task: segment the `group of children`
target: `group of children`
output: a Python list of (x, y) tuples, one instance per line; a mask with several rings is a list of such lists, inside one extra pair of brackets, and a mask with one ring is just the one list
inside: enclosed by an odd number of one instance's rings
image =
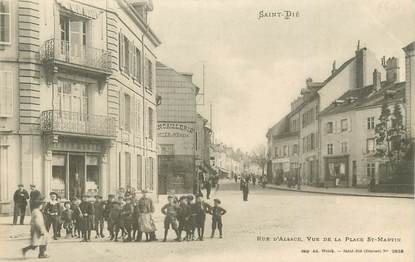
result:
[(181, 196), (179, 199), (169, 194), (168, 199), (168, 203), (162, 207), (161, 211), (165, 215), (164, 224), (164, 236), (163, 241), (166, 241), (169, 229), (172, 228), (176, 234), (176, 241), (182, 241), (182, 232), (187, 233), (183, 239), (188, 241), (195, 240), (195, 230), (197, 233), (197, 240), (203, 241), (204, 235), (206, 216), (208, 214), (212, 215), (212, 229), (211, 238), (213, 238), (217, 227), (219, 231), (219, 237), (223, 238), (222, 223), (222, 217), (227, 211), (220, 206), (221, 202), (219, 199), (214, 199), (214, 205), (213, 207), (203, 201), (202, 195), (197, 195), (195, 202), (193, 195), (185, 196)]
[[(107, 227), (111, 241), (118, 241), (120, 236), (124, 242), (135, 241), (143, 241), (143, 234), (145, 234), (146, 241), (156, 241), (156, 227), (152, 215), (155, 210), (151, 198), (147, 197), (147, 191), (143, 190), (143, 196), (138, 199), (133, 195), (127, 193), (123, 196), (108, 195), (108, 200), (104, 201), (101, 196), (95, 196), (95, 201), (90, 201), (89, 197), (84, 196), (80, 199), (76, 198), (62, 203), (56, 193), (50, 193), (50, 201), (46, 204), (42, 210), (45, 218), (47, 232), (52, 226), (53, 232), (53, 237), (56, 241), (61, 235), (62, 228), (66, 231), (66, 238), (73, 237), (81, 238), (81, 242), (87, 242), (91, 240), (91, 233), (94, 229), (96, 233), (96, 238), (105, 238), (104, 229), (105, 220), (107, 223)], [(222, 216), (227, 212), (220, 206), (221, 201), (215, 198), (213, 207), (204, 202), (202, 195), (196, 195), (196, 199), (192, 195), (177, 197), (169, 194), (167, 204), (162, 207), (161, 212), (165, 215), (164, 224), (164, 236), (163, 241), (167, 240), (168, 232), (170, 228), (174, 230), (176, 234), (175, 241), (180, 241), (184, 240), (188, 241), (195, 240), (195, 233), (197, 233), (197, 240), (203, 241), (205, 227), (206, 215), (212, 215), (212, 232), (211, 237), (213, 237), (217, 228), (219, 231), (219, 237), (223, 238), (222, 225)]]

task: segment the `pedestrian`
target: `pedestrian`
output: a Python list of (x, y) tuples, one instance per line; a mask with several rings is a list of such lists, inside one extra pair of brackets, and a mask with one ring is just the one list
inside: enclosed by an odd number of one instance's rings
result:
[(29, 195), (27, 191), (24, 188), (23, 184), (18, 184), (18, 188), (15, 192), (13, 197), (14, 203), (13, 225), (16, 225), (18, 216), (20, 216), (20, 225), (23, 225), (24, 223), (25, 214), (26, 210), (27, 203), (27, 199), (29, 199)]
[(183, 239), (182, 238), (182, 232), (185, 231), (186, 233), (186, 237), (185, 235), (184, 240), (190, 240), (190, 233), (189, 226), (188, 226), (191, 216), (191, 209), (189, 205), (189, 200), (187, 196), (181, 196), (179, 200), (180, 202), (179, 207), (178, 218), (179, 226), (178, 230), (179, 234), (179, 240)]
[(220, 236), (219, 237), (219, 238), (223, 238), (223, 234), (222, 229), (223, 228), (222, 217), (225, 213), (226, 215), (226, 210), (224, 209), (220, 206), (221, 202), (219, 199), (214, 199), (214, 205), (212, 209), (211, 207), (210, 213), (212, 216), (212, 229), (211, 238), (213, 238), (215, 233), (216, 228), (218, 228)]
[(35, 185), (33, 184), (31, 184), (30, 187), (31, 191), (30, 192), (29, 198), (30, 196), (29, 204), (30, 202), (30, 211), (34, 210), (33, 209), (32, 205), (33, 203), (33, 201), (35, 201), (41, 197), (41, 194), (39, 190), (37, 190)]
[(257, 181), (256, 176), (253, 176), (252, 179), (253, 186), (257, 185), (256, 184), (256, 179)]
[(124, 233), (128, 237), (124, 238), (124, 242), (130, 242), (132, 239), (131, 233), (132, 229), (133, 221), (133, 217), (134, 209), (131, 197), (130, 195), (127, 195), (125, 200), (125, 204), (122, 208), (121, 213), (121, 223)]
[(31, 213), (30, 244), (29, 246), (22, 248), (22, 253), (24, 258), (29, 250), (34, 250), (39, 246), (39, 251), (38, 258), (46, 258), (49, 256), (46, 254), (47, 246), (47, 241), (48, 237), (47, 231), (45, 227), (44, 217), (41, 210), (44, 202), (44, 198), (40, 195), (37, 199), (33, 199), (32, 202), (33, 205), (31, 206), (33, 209)]
[(238, 177), (235, 173), (234, 176), (235, 183), (239, 182), (238, 181)]
[(118, 234), (121, 227), (121, 207), (120, 203), (116, 200), (115, 199), (115, 195), (109, 195), (109, 199), (108, 208), (109, 211), (108, 216), (108, 229), (110, 233), (110, 240), (118, 241)]
[(142, 197), (138, 200), (139, 224), (138, 241), (142, 241), (142, 234), (145, 233), (146, 235), (146, 241), (156, 241), (157, 239), (155, 234), (156, 228), (153, 220), (152, 215), (155, 211), (152, 199), (148, 197), (148, 190), (144, 189), (146, 190), (142, 190)]
[(84, 195), (82, 197), (82, 201), (79, 206), (80, 213), (81, 217), (81, 224), (82, 238), (81, 242), (89, 242), (90, 240), (91, 232), (93, 224), (93, 219), (92, 217), (94, 213), (93, 207), (92, 203), (88, 201), (88, 196)]
[(102, 196), (98, 195), (95, 196), (94, 209), (94, 228), (96, 232), (96, 238), (104, 238), (105, 236), (103, 232), (104, 228), (104, 218), (105, 204), (106, 204), (103, 200)]
[(248, 201), (249, 187), (247, 182), (245, 180), (242, 184), (243, 202), (244, 201)]
[(212, 188), (211, 179), (207, 179), (205, 183), (206, 194), (206, 198), (209, 199), (210, 199), (211, 189)]
[(71, 197), (79, 198), (81, 197), (82, 191), (81, 180), (77, 171), (74, 176), (73, 185), (73, 196)]
[(60, 196), (58, 194), (57, 198), (59, 209), (58, 222), (57, 233), (57, 237), (60, 238), (61, 236), (61, 232), (63, 224), (62, 220), (61, 219), (61, 215), (64, 209), (64, 203), (63, 205), (62, 200)]
[(75, 198), (73, 198), (72, 205), (73, 214), (74, 226), (74, 236), (78, 238), (81, 238), (82, 223), (83, 219), (82, 213), (79, 207), (79, 206), (81, 202), (79, 199)]
[(56, 192), (52, 192), (48, 195), (50, 196), (50, 200), (46, 205), (44, 209), (44, 210), (46, 217), (46, 228), (49, 233), (51, 227), (52, 225), (53, 235), (53, 239), (57, 241), (58, 235), (58, 229), (60, 221), (60, 212), (61, 210), (60, 205), (57, 199), (58, 196)]
[(209, 213), (210, 208), (211, 208), (208, 204), (203, 201), (203, 196), (197, 194), (196, 198), (196, 202), (193, 207), (193, 212), (195, 213), (195, 217), (196, 227), (198, 235), (198, 240), (203, 241), (204, 239), (204, 232), (205, 226), (206, 214)]
[(179, 240), (178, 223), (177, 219), (178, 211), (178, 207), (176, 203), (174, 201), (174, 196), (170, 195), (168, 197), (168, 203), (161, 208), (161, 212), (165, 215), (164, 224), (164, 235), (163, 242), (166, 242), (168, 233), (168, 231), (170, 227), (175, 231), (176, 235), (176, 241), (181, 241)]
[(189, 233), (190, 234), (188, 240), (191, 241), (189, 240), (193, 241), (194, 239), (196, 224), (196, 209), (193, 195), (189, 195), (187, 196), (190, 209), (190, 216), (189, 220), (187, 224), (187, 230)]
[(68, 201), (64, 203), (64, 209), (61, 215), (61, 220), (63, 224), (63, 228), (65, 229), (66, 233), (65, 237), (67, 238), (72, 237), (73, 239), (74, 235), (74, 220), (73, 216), (74, 212), (71, 208), (71, 202)]

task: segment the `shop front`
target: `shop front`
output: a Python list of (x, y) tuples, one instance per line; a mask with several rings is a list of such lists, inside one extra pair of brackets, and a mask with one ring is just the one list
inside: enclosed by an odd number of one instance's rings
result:
[(349, 183), (349, 157), (347, 154), (346, 156), (342, 156), (326, 157), (325, 160), (325, 186), (329, 186), (348, 187)]

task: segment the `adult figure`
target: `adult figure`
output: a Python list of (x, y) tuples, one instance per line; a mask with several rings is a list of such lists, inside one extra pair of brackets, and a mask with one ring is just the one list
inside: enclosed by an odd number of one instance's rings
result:
[(29, 195), (27, 191), (24, 188), (23, 184), (18, 184), (18, 188), (15, 192), (13, 197), (14, 203), (13, 225), (16, 225), (18, 216), (20, 216), (20, 225), (23, 225), (24, 223), (25, 214), (26, 210), (27, 203), (27, 199), (29, 199)]
[(92, 203), (88, 200), (88, 196), (87, 195), (83, 195), (82, 197), (82, 201), (79, 206), (81, 218), (81, 224), (82, 238), (81, 242), (88, 242), (90, 241), (92, 226), (93, 228), (93, 222), (94, 208)]
[(29, 199), (30, 207), (30, 211), (32, 212), (34, 207), (32, 206), (37, 206), (33, 203), (36, 201), (41, 197), (41, 195), (40, 191), (36, 189), (36, 185), (32, 184), (30, 186), (31, 191), (30, 192), (30, 201)]
[(248, 183), (247, 181), (243, 181), (242, 185), (243, 201), (248, 201), (249, 188)]
[(155, 211), (154, 206), (152, 199), (148, 197), (148, 190), (144, 189), (143, 191), (142, 189), (142, 196), (138, 201), (138, 222), (139, 226), (138, 233), (138, 237), (137, 241), (141, 241), (142, 239), (142, 233), (146, 233), (146, 240), (149, 241), (155, 241), (156, 239), (155, 234), (156, 228), (153, 221), (152, 216), (153, 212)]
[(47, 231), (45, 227), (44, 218), (41, 210), (44, 202), (44, 198), (40, 195), (37, 199), (33, 199), (31, 209), (32, 207), (31, 218), (30, 240), (30, 245), (22, 249), (22, 253), (24, 257), (29, 250), (34, 250), (39, 246), (39, 251), (38, 258), (46, 258), (48, 257), (46, 253), (47, 245)]
[(60, 205), (57, 199), (57, 193), (53, 192), (52, 192), (48, 195), (50, 195), (50, 200), (46, 205), (44, 209), (44, 210), (46, 217), (46, 230), (49, 232), (51, 225), (52, 227), (54, 240), (57, 240), (58, 234), (58, 229), (60, 217)]
[(206, 198), (209, 199), (210, 199), (210, 197), (212, 185), (211, 179), (207, 179), (205, 183), (206, 194)]
[(74, 197), (79, 198), (80, 198), (82, 194), (81, 181), (79, 175), (79, 174), (77, 171), (74, 176), (73, 189), (74, 187)]

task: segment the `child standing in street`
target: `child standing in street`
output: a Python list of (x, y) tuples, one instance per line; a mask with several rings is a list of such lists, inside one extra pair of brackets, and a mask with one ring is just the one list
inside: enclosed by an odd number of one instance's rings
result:
[(71, 208), (71, 204), (69, 201), (64, 203), (64, 210), (62, 211), (61, 218), (63, 225), (63, 227), (66, 231), (66, 238), (72, 237), (73, 239), (74, 235), (74, 231), (73, 214), (74, 211)]
[(164, 230), (165, 228), (163, 242), (167, 242), (166, 241), (167, 236), (170, 225), (175, 232), (177, 237), (175, 240), (180, 241), (178, 229), (178, 224), (177, 220), (178, 208), (177, 204), (176, 204), (173, 196), (169, 194), (168, 199), (168, 203), (162, 207), (161, 212), (165, 215), (164, 224)]
[(223, 226), (222, 221), (222, 217), (225, 213), (226, 215), (226, 210), (221, 207), (220, 208), (221, 201), (218, 199), (214, 199), (214, 206), (215, 207), (211, 208), (210, 213), (212, 216), (212, 231), (211, 238), (213, 238), (215, 233), (216, 228), (218, 228), (220, 236), (219, 237), (219, 238), (223, 238), (223, 234), (222, 229)]

